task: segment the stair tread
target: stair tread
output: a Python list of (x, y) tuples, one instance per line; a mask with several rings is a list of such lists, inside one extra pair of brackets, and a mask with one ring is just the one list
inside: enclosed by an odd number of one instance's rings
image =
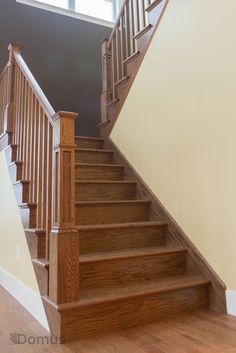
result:
[(43, 258), (39, 259), (32, 259), (32, 262), (37, 265), (44, 268), (48, 268), (49, 266), (49, 261), (47, 259)]
[(114, 151), (112, 150), (104, 149), (100, 149), (84, 148), (76, 148), (76, 151), (86, 152), (97, 153), (114, 153)]
[(152, 202), (149, 200), (104, 200), (100, 201), (98, 200), (96, 201), (76, 201), (75, 204), (78, 205), (83, 205), (87, 206), (92, 205), (99, 205), (106, 204), (104, 205), (121, 204), (134, 204), (141, 203), (145, 204), (150, 203)]
[(99, 137), (94, 137), (80, 136), (75, 136), (75, 139), (87, 140), (104, 141), (104, 139)]
[(86, 166), (94, 168), (99, 167), (115, 168), (124, 168), (124, 166), (123, 165), (113, 164), (105, 164), (97, 163), (99, 164), (91, 163), (75, 163), (76, 166)]
[(136, 248), (125, 250), (121, 250), (105, 252), (81, 254), (80, 257), (80, 262), (82, 263), (93, 262), (113, 260), (128, 258), (137, 257), (149, 256), (154, 255), (158, 255), (170, 253), (186, 252), (186, 248), (179, 246), (170, 246), (165, 245), (161, 246), (151, 247)]
[(77, 230), (79, 231), (86, 230), (108, 229), (117, 228), (121, 228), (125, 229), (135, 227), (143, 227), (162, 226), (167, 226), (167, 223), (162, 221), (146, 221), (142, 222), (133, 222), (121, 223), (103, 224), (87, 225), (83, 225), (77, 226)]
[(89, 289), (88, 290), (84, 289), (80, 291), (80, 298), (78, 302), (60, 305), (59, 310), (64, 310), (77, 307), (88, 305), (92, 305), (102, 303), (107, 303), (113, 301), (123, 300), (134, 297), (142, 296), (146, 296), (159, 293), (167, 292), (205, 285), (209, 285), (210, 281), (202, 276), (198, 275), (180, 275), (156, 281), (152, 281), (129, 284), (122, 286), (118, 286)]
[(76, 180), (75, 183), (79, 183), (82, 184), (80, 183), (97, 184), (136, 184), (138, 183), (134, 180)]

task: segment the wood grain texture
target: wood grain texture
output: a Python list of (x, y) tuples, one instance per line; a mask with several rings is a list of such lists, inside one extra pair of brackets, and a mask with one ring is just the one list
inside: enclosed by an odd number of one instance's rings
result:
[[(184, 315), (175, 315), (169, 319), (157, 321), (149, 324), (109, 333), (107, 332), (96, 336), (78, 340), (62, 345), (56, 344), (34, 345), (33, 350), (34, 353), (53, 353), (96, 353), (125, 353), (129, 352), (136, 353), (214, 353), (231, 353), (235, 352), (236, 342), (236, 318), (234, 317), (205, 310), (200, 310)], [(27, 343), (23, 345), (13, 345), (9, 338), (10, 333), (15, 332), (35, 337), (40, 336), (45, 336), (50, 338), (47, 331), (17, 302), (4, 290), (0, 287), (0, 309), (1, 313), (0, 320), (0, 345), (4, 353), (32, 353), (32, 345)], [(47, 316), (56, 323), (60, 325), (60, 315), (54, 309), (50, 314), (48, 305)]]
[(29, 181), (20, 180), (13, 184), (14, 191), (17, 203), (19, 204), (22, 203), (29, 203), (29, 190), (30, 184), (29, 186)]
[(76, 181), (76, 201), (100, 201), (131, 200), (136, 198), (136, 183), (131, 181), (105, 181), (99, 180), (101, 181)]
[(188, 270), (194, 272), (194, 269), (198, 271), (211, 281), (211, 285), (209, 290), (210, 300), (210, 307), (214, 310), (226, 313), (226, 301), (225, 294), (226, 286), (203, 256), (201, 254), (181, 228), (175, 221), (158, 198), (154, 195), (150, 189), (124, 156), (110, 139), (106, 139), (105, 148), (114, 148), (114, 162), (125, 165), (124, 179), (129, 179), (131, 178), (137, 182), (137, 195), (141, 198), (147, 198), (151, 200), (151, 204), (150, 219), (166, 222), (168, 225), (167, 237), (170, 244), (181, 245), (187, 249), (191, 259), (191, 263), (194, 268)]
[(62, 335), (68, 341), (86, 337), (103, 332), (113, 330), (122, 329), (161, 320), (165, 318), (175, 317), (179, 314), (188, 313), (198, 309), (208, 308), (207, 283), (205, 283), (196, 286), (192, 286), (182, 289), (156, 292), (151, 294), (149, 293), (127, 299), (108, 302), (104, 306), (104, 303), (92, 304), (88, 306), (83, 306), (69, 310), (60, 310), (62, 326)]
[(102, 201), (76, 202), (76, 225), (96, 224), (113, 223), (134, 222), (145, 221), (149, 220), (149, 215), (150, 205), (149, 201), (128, 200), (124, 201)]
[(29, 229), (25, 229), (25, 233), (30, 253), (32, 259), (46, 258), (46, 230)]
[(79, 148), (81, 149), (76, 149), (75, 157), (76, 159), (76, 163), (86, 163), (105, 164), (112, 164), (113, 160), (113, 151), (105, 150), (89, 149), (85, 149)]
[(112, 286), (122, 286), (133, 283), (146, 283), (149, 281), (158, 280), (162, 278), (167, 278), (174, 275), (184, 274), (186, 269), (185, 264), (185, 251), (181, 248), (173, 248), (169, 249), (164, 246), (163, 247), (134, 249), (123, 251), (119, 251), (111, 253), (85, 254), (80, 256), (80, 286), (81, 290), (91, 288), (100, 288)]
[(76, 167), (75, 176), (77, 180), (122, 180), (123, 178), (123, 174), (124, 168), (123, 166), (115, 165), (99, 164), (93, 165), (95, 164), (80, 163), (82, 164), (76, 164), (75, 169)]
[(80, 136), (76, 136), (75, 139), (76, 144), (77, 148), (92, 149), (103, 149), (103, 144), (104, 140), (100, 138), (84, 137)]
[(92, 253), (110, 251), (125, 250), (142, 247), (153, 247), (163, 245), (166, 243), (166, 224), (161, 222), (159, 223), (144, 222), (142, 223), (134, 223), (111, 225), (83, 227), (83, 226), (77, 228), (79, 233), (80, 245), (80, 253)]

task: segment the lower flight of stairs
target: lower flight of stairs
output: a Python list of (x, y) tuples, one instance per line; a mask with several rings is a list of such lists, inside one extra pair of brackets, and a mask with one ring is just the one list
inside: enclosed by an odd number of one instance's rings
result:
[[(116, 165), (114, 158), (114, 151), (106, 148), (103, 139), (76, 137), (77, 146), (75, 171), (76, 175), (76, 219), (80, 248), (80, 294), (77, 302), (54, 306), (46, 295), (43, 299), (49, 320), (53, 322), (54, 334), (60, 335), (64, 340), (72, 340), (111, 330), (129, 327), (146, 323), (198, 309), (207, 308), (209, 304), (208, 290), (210, 281), (206, 278), (196, 269), (189, 265), (189, 253), (182, 245), (170, 243), (167, 236), (168, 226), (165, 222), (151, 219), (151, 200), (138, 197), (136, 180), (127, 179), (124, 165)], [(36, 268), (47, 273), (49, 264), (42, 259), (37, 259), (33, 261)]]

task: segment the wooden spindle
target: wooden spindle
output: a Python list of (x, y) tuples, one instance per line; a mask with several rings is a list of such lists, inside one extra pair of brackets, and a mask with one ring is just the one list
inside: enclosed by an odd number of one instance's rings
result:
[(129, 12), (130, 14), (129, 6), (128, 2), (125, 6), (124, 10), (125, 18), (125, 31), (126, 53), (126, 60), (130, 55), (131, 57), (131, 51), (130, 34), (130, 19)]
[[(8, 134), (12, 135), (14, 130), (14, 119), (15, 97), (15, 69), (16, 65), (15, 54), (20, 52), (21, 50), (21, 46), (17, 44), (10, 44), (8, 48), (9, 52), (9, 60), (8, 64), (9, 66), (8, 75), (7, 96), (6, 94), (7, 99), (6, 106), (4, 113), (4, 131)], [(9, 141), (10, 142), (13, 140)]]
[(111, 51), (108, 47), (108, 39), (106, 39), (102, 42), (101, 46), (102, 56), (102, 86), (101, 107), (101, 118), (102, 122), (106, 122), (108, 120), (107, 111), (106, 105), (112, 100), (112, 72), (111, 65), (112, 67), (111, 58)]

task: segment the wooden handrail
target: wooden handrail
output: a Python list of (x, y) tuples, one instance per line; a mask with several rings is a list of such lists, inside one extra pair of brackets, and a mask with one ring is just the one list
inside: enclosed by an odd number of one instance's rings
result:
[[(44, 251), (45, 259), (51, 263), (50, 270), (49, 290), (48, 294), (54, 303), (62, 303), (76, 300), (78, 297), (79, 279), (78, 275), (79, 271), (78, 256), (70, 258), (68, 254), (64, 254), (63, 250), (74, 252), (78, 239), (75, 222), (75, 120), (78, 114), (69, 112), (60, 112), (56, 113), (31, 72), (20, 53), (21, 45), (9, 44), (9, 61), (0, 77), (0, 150), (10, 145), (16, 149), (15, 163), (19, 171), (16, 178), (22, 185), (28, 184), (27, 201), (22, 200), (21, 208), (28, 211), (23, 216), (26, 229), (31, 227), (36, 233), (40, 231), (46, 234), (46, 243)], [(70, 285), (75, 280), (72, 291)], [(9, 137), (6, 141), (5, 136)]]
[(45, 95), (40, 87), (38, 83), (29, 69), (27, 65), (22, 57), (20, 53), (15, 53), (15, 58), (24, 75), (38, 100), (46, 115), (50, 121), (53, 127), (54, 123), (52, 118), (55, 114), (56, 113)]

